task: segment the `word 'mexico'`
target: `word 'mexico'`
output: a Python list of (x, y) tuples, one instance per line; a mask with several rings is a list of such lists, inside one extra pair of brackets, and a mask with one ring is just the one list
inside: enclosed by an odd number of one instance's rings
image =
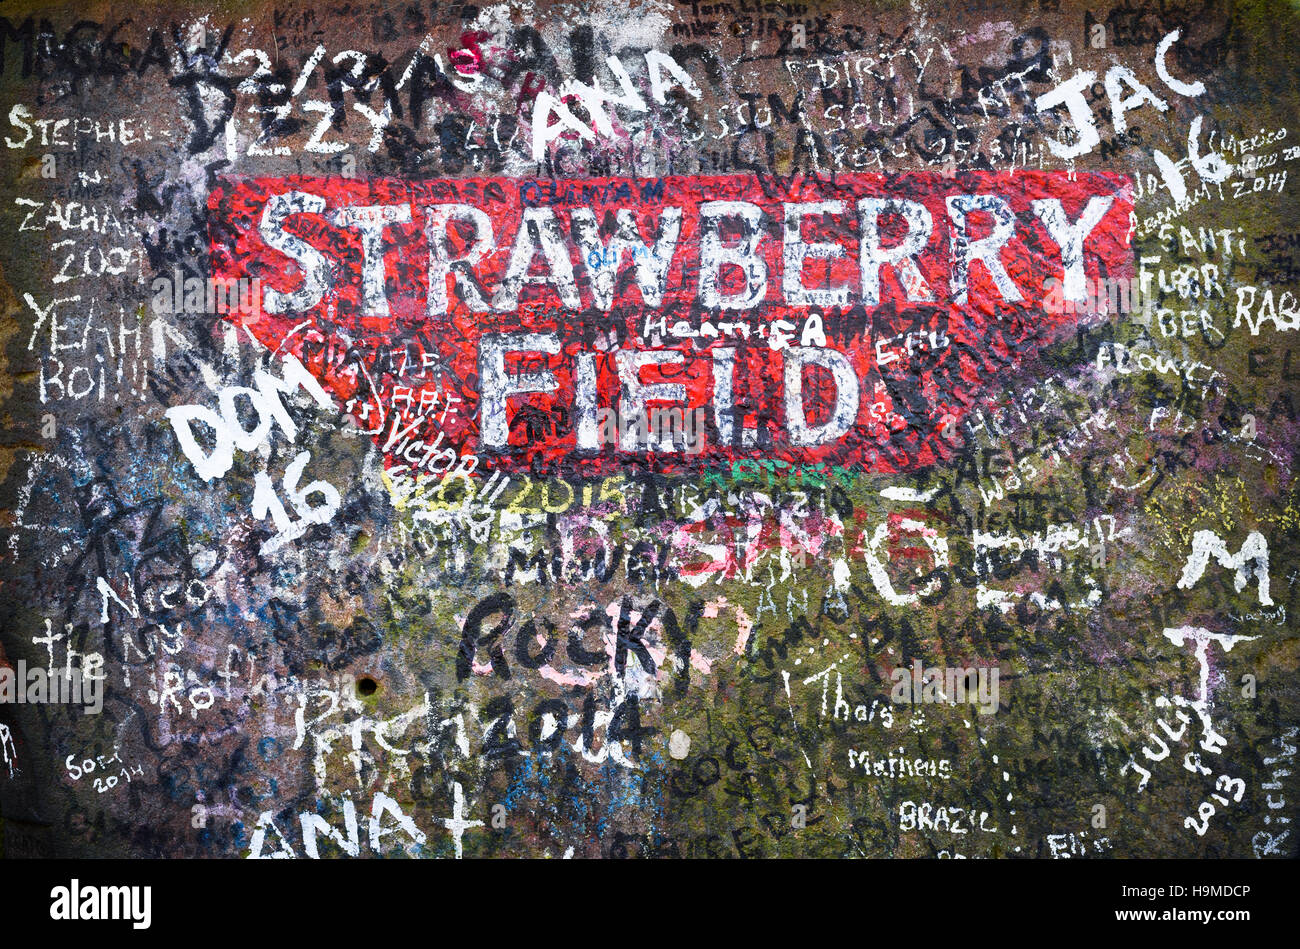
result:
[[(749, 176), (559, 182), (500, 179), (407, 182), (298, 178), (225, 181), (211, 196), (214, 277), (260, 279), (262, 312), (240, 318), (264, 344), (294, 354), (384, 446), (389, 464), (435, 474), (474, 454), (481, 469), (557, 466), (595, 475), (615, 471), (633, 455), (663, 470), (707, 466), (723, 458), (774, 456), (896, 470), (927, 465), (951, 453), (952, 425), (968, 413), (984, 383), (1074, 329), (1074, 311), (1044, 313), (1037, 300), (1046, 279), (1058, 281), (1062, 299), (1085, 303), (1090, 282), (1131, 273), (1131, 185), (1116, 175), (1027, 172), (794, 179), (771, 193)], [(707, 414), (704, 449), (688, 458), (676, 440), (603, 439), (598, 419), (636, 417), (664, 407)], [(456, 411), (423, 412), (423, 405), (456, 405)], [(388, 357), (400, 345), (401, 369)]]

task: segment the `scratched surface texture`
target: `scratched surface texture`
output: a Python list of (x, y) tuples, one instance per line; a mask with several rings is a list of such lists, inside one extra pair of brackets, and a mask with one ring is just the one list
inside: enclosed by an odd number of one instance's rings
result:
[[(0, 4), (0, 845), (3, 856), (270, 857), (1295, 857), (1297, 809), (1300, 365), (1298, 9), (1279, 2), (631, 2), (7, 3)], [(82, 690), (56, 701), (56, 673)]]

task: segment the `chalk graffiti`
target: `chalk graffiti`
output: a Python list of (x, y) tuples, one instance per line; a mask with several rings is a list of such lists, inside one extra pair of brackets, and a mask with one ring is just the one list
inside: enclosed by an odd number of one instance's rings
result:
[[(230, 857), (1294, 857), (1300, 526), (1296, 164), (1295, 11), (1283, 3), (851, 3), (508, 0), (498, 3), (160, 5), (130, 12), (86, 0), (75, 9), (0, 13), (0, 317), (0, 607), (0, 852), (49, 856)], [(74, 702), (54, 684), (92, 687)]]

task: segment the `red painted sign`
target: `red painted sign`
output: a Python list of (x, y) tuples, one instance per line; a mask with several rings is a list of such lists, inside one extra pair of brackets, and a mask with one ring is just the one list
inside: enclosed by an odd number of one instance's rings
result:
[(701, 470), (742, 458), (773, 458), (892, 472), (926, 466), (950, 456), (959, 439), (954, 429), (987, 387), (1075, 330), (1075, 308), (1043, 305), (1050, 280), (1065, 299), (1083, 301), (1096, 281), (1132, 276), (1132, 185), (1121, 175), (1029, 172), (850, 176), (776, 183), (748, 176), (581, 180), (481, 179), (413, 181), (323, 178), (225, 179), (210, 196), (213, 273), (218, 279), (255, 278), (261, 283), (260, 313), (232, 315), (269, 348), (297, 356), (382, 447), (389, 463), (429, 473), (495, 469), (599, 475), (638, 465), (661, 471)]

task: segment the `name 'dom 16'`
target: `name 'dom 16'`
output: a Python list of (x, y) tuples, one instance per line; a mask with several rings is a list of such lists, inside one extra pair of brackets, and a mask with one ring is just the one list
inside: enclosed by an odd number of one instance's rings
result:
[[(895, 471), (927, 466), (951, 455), (958, 439), (951, 427), (970, 411), (988, 384), (1075, 330), (1074, 308), (1042, 308), (1044, 284), (1055, 279), (1065, 300), (1083, 302), (1089, 280), (1132, 276), (1132, 188), (1127, 178), (1101, 173), (850, 175), (775, 183), (746, 176), (565, 181), (505, 179), (407, 181), (322, 178), (224, 179), (209, 198), (214, 279), (259, 279), (262, 293), (257, 313), (229, 313), (268, 347), (296, 357), (383, 448), (387, 463), (420, 474), (481, 468), (603, 475), (635, 462), (660, 471), (697, 470), (749, 457)], [(704, 417), (703, 445), (688, 451), (679, 429), (647, 442), (610, 423), (670, 411), (678, 418)]]

